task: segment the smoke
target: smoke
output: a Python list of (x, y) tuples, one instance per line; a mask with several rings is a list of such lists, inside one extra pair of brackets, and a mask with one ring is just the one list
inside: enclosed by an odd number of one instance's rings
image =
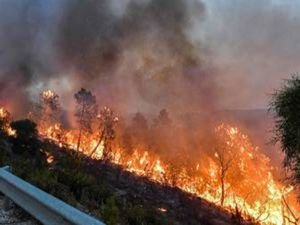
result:
[(194, 33), (200, 39), (202, 44), (206, 45), (211, 51), (211, 62), (218, 71), (220, 75), (218, 79), (219, 92), (224, 97), (222, 103), (223, 107), (232, 108), (266, 108), (270, 99), (270, 94), (281, 85), (282, 79), (287, 78), (293, 73), (298, 72), (300, 68), (298, 61), (300, 54), (300, 34), (298, 31), (300, 27), (299, 2), (290, 0), (264, 0), (242, 1), (226, 1), (218, 0), (216, 1), (205, 1), (208, 10), (206, 19), (205, 26), (194, 28)]
[(0, 81), (1, 87), (0, 100), (1, 104), (8, 104), (17, 112), (26, 111), (35, 100), (40, 91), (47, 88), (54, 89), (62, 98), (65, 109), (70, 108), (74, 92), (83, 87), (90, 89), (98, 96), (99, 105), (109, 105), (125, 113), (140, 111), (157, 111), (162, 107), (179, 113), (186, 112), (208, 112), (222, 108), (253, 108), (266, 106), (270, 92), (280, 84), (280, 79), (298, 70), (297, 59), (299, 55), (299, 36), (300, 19), (298, 13), (299, 5), (293, 1), (223, 1), (193, 0), (189, 1), (179, 0), (88, 0), (84, 1), (76, 0), (1, 0), (0, 5)]
[(52, 54), (49, 34), (52, 29), (49, 18), (44, 6), (43, 1), (25, 0), (4, 0), (0, 2), (0, 60), (0, 102), (18, 115), (29, 109), (31, 98), (31, 89), (41, 80), (47, 81), (47, 76), (53, 72), (55, 67), (52, 67), (48, 64), (52, 64), (51, 59)]
[[(100, 104), (108, 104), (124, 112), (145, 111), (162, 108), (196, 110), (205, 105), (207, 109), (212, 107), (214, 91), (212, 75), (208, 75), (209, 67), (203, 63), (188, 36), (188, 29), (192, 16), (192, 10), (196, 12), (198, 20), (202, 22), (205, 14), (204, 4), (197, 1), (186, 2), (182, 0), (120, 1), (67, 0), (61, 1), (1, 1), (2, 10), (0, 30), (3, 35), (0, 39), (2, 56), (1, 61), (1, 82), (5, 87), (0, 95), (10, 98), (9, 102), (13, 102), (21, 96), (25, 105), (29, 105), (43, 88), (52, 88), (63, 96), (66, 109), (74, 92), (81, 87), (89, 88), (99, 96)], [(12, 91), (15, 87), (18, 91), (15, 95)]]
[(196, 1), (190, 1), (189, 4), (181, 0), (170, 1), (152, 0), (150, 1), (128, 1), (122, 4), (118, 1), (65, 1), (65, 10), (58, 26), (58, 35), (57, 40), (60, 56), (65, 68), (72, 68), (72, 72), (78, 82), (77, 86), (83, 85), (91, 88), (97, 92), (102, 103), (113, 105), (124, 112), (137, 111), (147, 111), (163, 107), (180, 110), (184, 108), (188, 110), (196, 110), (205, 103), (206, 107), (210, 105), (207, 96), (213, 99), (214, 89), (212, 76), (207, 74), (208, 70), (196, 52), (193, 45), (189, 39), (187, 30), (192, 16), (190, 12), (190, 4), (193, 4), (193, 9), (197, 9), (199, 21), (203, 21), (204, 5)]

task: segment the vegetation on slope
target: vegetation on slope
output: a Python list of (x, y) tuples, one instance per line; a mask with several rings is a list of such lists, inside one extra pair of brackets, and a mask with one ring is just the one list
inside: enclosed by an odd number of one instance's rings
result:
[(193, 197), (175, 188), (165, 187), (151, 182), (144, 178), (139, 178), (117, 167), (106, 162), (92, 160), (59, 147), (47, 140), (40, 140), (37, 133), (36, 126), (32, 121), (28, 120), (14, 121), (11, 125), (16, 131), (15, 136), (8, 136), (3, 132), (1, 132), (0, 147), (0, 165), (9, 165), (13, 168), (13, 173), (53, 195), (82, 210), (91, 213), (95, 216), (100, 218), (108, 225), (130, 225), (183, 224), (244, 224), (238, 211), (234, 214), (229, 214), (217, 207), (199, 199)]

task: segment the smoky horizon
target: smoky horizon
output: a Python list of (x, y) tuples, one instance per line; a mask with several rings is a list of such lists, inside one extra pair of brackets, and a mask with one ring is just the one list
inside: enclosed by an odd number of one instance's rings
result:
[(147, 112), (158, 111), (162, 108), (184, 112), (205, 112), (236, 109), (267, 109), (272, 91), (278, 88), (283, 79), (298, 71), (297, 59), (299, 55), (299, 45), (300, 35), (297, 31), (300, 26), (300, 18), (297, 14), (298, 3), (291, 1), (273, 1), (269, 0), (245, 2), (218, 1), (214, 2), (195, 0), (188, 1), (178, 0), (173, 1), (151, 0), (138, 1), (134, 0), (76, 1), (4, 0), (0, 2), (0, 64), (1, 104), (20, 114), (28, 110), (38, 99), (38, 95), (42, 90), (49, 89), (56, 91), (61, 97), (64, 108), (72, 108), (73, 94), (82, 87), (92, 90), (98, 97), (99, 104), (105, 105), (109, 104), (117, 110), (128, 113), (139, 111)]

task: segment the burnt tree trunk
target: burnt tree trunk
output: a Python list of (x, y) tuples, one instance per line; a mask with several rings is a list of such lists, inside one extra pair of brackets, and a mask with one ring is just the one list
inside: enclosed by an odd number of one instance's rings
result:
[(104, 136), (104, 132), (102, 131), (99, 139), (97, 144), (90, 154), (89, 157), (91, 157), (97, 150), (99, 146), (103, 140)]
[(83, 104), (80, 116), (80, 121), (81, 119), (80, 123), (80, 127), (78, 139), (77, 145), (76, 149), (78, 153), (80, 147), (81, 141), (82, 131), (83, 127), (82, 123), (83, 119), (83, 115), (85, 108)]
[(221, 180), (220, 178), (221, 184), (221, 206), (224, 206), (225, 194), (225, 172), (223, 169), (221, 172)]

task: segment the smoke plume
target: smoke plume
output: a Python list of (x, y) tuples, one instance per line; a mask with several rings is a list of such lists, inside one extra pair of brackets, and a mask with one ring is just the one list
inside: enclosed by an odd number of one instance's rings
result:
[(180, 113), (184, 111), (195, 112), (207, 112), (222, 108), (246, 108), (266, 107), (269, 93), (279, 84), (281, 79), (298, 70), (297, 59), (299, 55), (299, 32), (300, 20), (297, 10), (300, 6), (293, 1), (266, 0), (249, 2), (194, 0), (189, 1), (179, 0), (105, 0), (101, 1), (89, 0), (2, 0), (0, 4), (0, 81), (1, 87), (0, 100), (2, 105), (6, 105), (17, 114), (29, 109), (32, 102), (36, 101), (39, 92), (44, 89), (53, 89), (61, 95), (65, 109), (70, 108), (74, 92), (83, 87), (90, 89), (96, 94), (100, 105), (109, 105), (123, 112), (149, 111), (167, 108)]
[[(186, 107), (195, 111), (204, 100), (204, 92), (208, 96), (213, 96), (213, 82), (199, 56), (196, 52), (187, 34), (191, 17), (188, 4), (181, 0), (170, 1), (154, 0), (150, 1), (129, 1), (120, 8), (117, 1), (65, 1), (65, 10), (58, 25), (58, 35), (57, 40), (61, 60), (66, 68), (72, 68), (75, 78), (78, 82), (77, 86), (89, 86), (99, 94), (100, 100), (108, 104), (114, 104), (126, 111), (146, 110), (164, 107), (179, 109)], [(204, 4), (194, 1), (192, 6), (197, 7), (200, 22), (204, 14)]]
[[(72, 0), (56, 1), (15, 1), (1, 1), (3, 11), (1, 23), (2, 36), (1, 41), (2, 56), (1, 63), (1, 82), (5, 87), (0, 94), (13, 99), (19, 97), (20, 92), (24, 102), (28, 105), (42, 88), (53, 88), (68, 101), (74, 91), (81, 87), (87, 87), (98, 94), (101, 104), (109, 104), (126, 112), (141, 110), (159, 109), (161, 107), (176, 109), (196, 110), (205, 103), (206, 108), (212, 108), (215, 101), (210, 101), (214, 94), (214, 87), (212, 75), (208, 73), (209, 69), (205, 64), (189, 38), (188, 29), (192, 18), (197, 14), (199, 21), (203, 21), (205, 10), (204, 6), (201, 2), (195, 1), (186, 2), (182, 0), (114, 1)], [(20, 89), (17, 95), (11, 93), (14, 88)], [(197, 12), (194, 16), (191, 9)]]

